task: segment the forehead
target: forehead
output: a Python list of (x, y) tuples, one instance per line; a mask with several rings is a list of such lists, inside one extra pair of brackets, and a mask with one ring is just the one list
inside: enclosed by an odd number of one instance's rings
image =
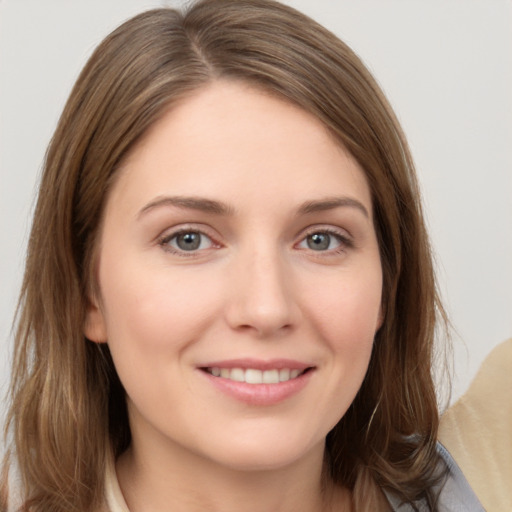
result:
[(317, 196), (329, 195), (329, 191), (343, 192), (343, 188), (359, 196), (371, 210), (370, 194), (364, 173), (353, 157), (316, 117), (293, 104), (245, 83), (224, 81), (218, 81), (200, 89), (173, 107), (149, 130), (124, 162), (115, 188), (117, 193), (131, 189), (141, 195), (149, 196), (163, 193), (208, 195), (212, 193), (234, 197), (236, 191), (247, 193), (251, 190), (264, 200), (269, 187), (281, 190), (292, 201), (304, 201), (304, 195)]

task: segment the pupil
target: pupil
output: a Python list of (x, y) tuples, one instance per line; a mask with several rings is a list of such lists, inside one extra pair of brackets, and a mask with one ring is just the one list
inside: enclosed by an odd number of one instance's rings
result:
[(308, 247), (314, 250), (324, 250), (328, 248), (330, 243), (330, 235), (323, 233), (316, 233), (309, 236), (307, 241)]
[(182, 234), (177, 237), (177, 244), (179, 248), (183, 250), (188, 251), (194, 250), (198, 248), (200, 244), (200, 237), (199, 233), (189, 232), (191, 233), (186, 233)]

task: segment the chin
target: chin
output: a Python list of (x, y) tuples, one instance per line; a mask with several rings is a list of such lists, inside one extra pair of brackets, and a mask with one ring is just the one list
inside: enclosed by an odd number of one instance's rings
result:
[(264, 439), (257, 437), (245, 442), (239, 440), (231, 443), (221, 451), (216, 450), (215, 454), (210, 454), (210, 458), (226, 468), (237, 471), (276, 471), (297, 463), (301, 460), (316, 456), (322, 461), (325, 444), (324, 438), (319, 443), (304, 442), (294, 442), (285, 436), (281, 436), (277, 439)]

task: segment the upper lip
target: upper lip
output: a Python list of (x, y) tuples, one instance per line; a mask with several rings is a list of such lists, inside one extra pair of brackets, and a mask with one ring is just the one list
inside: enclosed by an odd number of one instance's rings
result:
[(242, 358), (240, 359), (216, 360), (199, 365), (199, 368), (212, 368), (216, 367), (221, 368), (225, 368), (258, 369), (262, 371), (276, 369), (296, 369), (301, 371), (314, 366), (314, 365), (290, 359), (279, 359), (265, 360), (249, 358)]

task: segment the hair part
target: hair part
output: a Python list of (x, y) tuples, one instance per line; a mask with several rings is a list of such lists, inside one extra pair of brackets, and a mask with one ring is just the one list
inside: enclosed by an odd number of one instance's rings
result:
[(377, 334), (368, 373), (353, 405), (327, 437), (327, 459), (330, 477), (337, 483), (355, 490), (354, 503), (361, 503), (372, 485), (390, 490), (409, 503), (422, 497), (432, 503), (436, 500), (429, 490), (435, 481), (438, 412), (432, 373), (435, 319), (445, 317), (437, 295), (431, 256), (412, 159), (398, 121), (376, 82), (353, 51), (323, 27), (293, 9), (269, 0), (202, 0), (183, 12), (161, 8), (141, 14), (121, 25), (98, 46), (81, 73), (65, 107), (47, 154), (31, 233), (18, 313), (8, 421), (25, 494), (24, 510), (93, 511), (102, 500), (105, 459), (123, 452), (131, 441), (123, 389), (106, 346), (85, 340), (83, 330), (89, 298), (96, 292), (94, 272), (99, 230), (108, 194), (124, 161), (143, 136), (170, 108), (214, 80), (239, 80), (291, 102), (319, 118), (362, 166), (370, 186), (383, 272), (383, 324)]

